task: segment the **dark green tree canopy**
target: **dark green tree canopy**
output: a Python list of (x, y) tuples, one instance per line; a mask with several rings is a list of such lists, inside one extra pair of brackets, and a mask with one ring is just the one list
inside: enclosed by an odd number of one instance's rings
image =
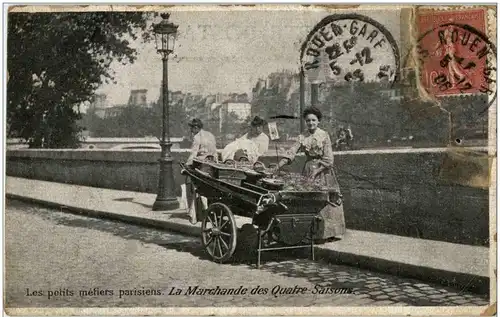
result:
[(8, 14), (7, 67), (9, 78), (7, 89), (8, 98), (7, 117), (10, 130), (8, 134), (27, 139), (32, 147), (72, 147), (76, 145), (79, 128), (74, 122), (80, 117), (73, 107), (91, 99), (100, 84), (114, 80), (110, 65), (115, 60), (124, 64), (133, 63), (136, 57), (136, 49), (130, 46), (129, 40), (135, 40), (140, 36), (146, 41), (150, 40), (151, 34), (148, 30), (148, 19), (153, 13), (129, 12), (91, 12), (87, 13), (65, 12), (63, 13), (12, 13)]

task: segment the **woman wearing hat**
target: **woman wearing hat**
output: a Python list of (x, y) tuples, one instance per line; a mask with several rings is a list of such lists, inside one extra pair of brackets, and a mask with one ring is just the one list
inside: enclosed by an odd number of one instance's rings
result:
[(256, 115), (250, 124), (249, 132), (227, 145), (222, 152), (222, 160), (225, 161), (229, 159), (233, 159), (238, 162), (243, 157), (247, 160), (253, 163), (261, 156), (267, 152), (269, 144), (269, 137), (262, 131), (265, 124), (264, 120), (257, 116)]
[(329, 188), (333, 192), (337, 193), (337, 200), (332, 204), (328, 204), (320, 213), (324, 220), (323, 225), (317, 235), (317, 240), (325, 240), (334, 237), (339, 237), (345, 233), (345, 222), (343, 209), (340, 192), (340, 187), (333, 169), (334, 160), (331, 140), (329, 134), (318, 127), (322, 117), (320, 110), (313, 107), (309, 107), (304, 110), (303, 115), (307, 128), (307, 130), (299, 136), (298, 141), (290, 148), (285, 157), (279, 162), (278, 169), (292, 162), (298, 152), (303, 152), (307, 158), (301, 173), (311, 181)]
[(269, 142), (269, 138), (263, 131), (264, 126), (267, 122), (258, 116), (255, 116), (250, 124), (250, 131), (241, 137), (241, 139), (248, 139), (252, 141), (257, 145), (259, 157), (263, 155), (268, 151)]

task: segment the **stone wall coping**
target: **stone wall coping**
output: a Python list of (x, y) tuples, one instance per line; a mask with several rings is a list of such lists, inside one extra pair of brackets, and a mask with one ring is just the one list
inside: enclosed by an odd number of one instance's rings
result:
[(343, 155), (353, 155), (376, 154), (395, 154), (418, 153), (443, 153), (448, 152), (453, 150), (488, 152), (488, 147), (444, 147), (440, 148), (404, 148), (382, 149), (370, 149), (364, 150), (342, 151), (334, 152), (334, 156)]
[[(441, 148), (408, 148), (386, 149), (372, 149), (364, 150), (342, 151), (338, 151), (334, 152), (334, 156), (345, 155), (383, 154), (394, 154), (417, 153), (443, 153), (456, 150), (459, 151), (467, 151), (488, 152), (488, 147), (443, 147)], [(112, 152), (121, 153), (156, 153), (161, 151), (158, 149), (94, 149), (79, 148), (77, 149), (19, 149), (7, 150), (7, 157), (14, 157), (19, 156), (24, 157), (29, 156), (38, 157), (42, 153), (49, 155), (49, 153), (80, 153), (82, 152), (97, 153), (101, 152), (106, 153)], [(189, 153), (191, 149), (172, 149), (172, 153)], [(271, 150), (263, 156), (274, 157)], [(218, 152), (222, 151), (220, 148)]]
[[(159, 144), (159, 139), (155, 137), (130, 138), (116, 137), (105, 137), (101, 138), (91, 137), (85, 137), (82, 142), (82, 144), (101, 143), (155, 143)], [(7, 138), (7, 144), (20, 144), (25, 143), (23, 139), (17, 138)], [(171, 137), (171, 142), (176, 143), (181, 142), (185, 139), (182, 137)]]
[[(84, 143), (88, 144), (89, 143), (155, 143), (159, 144), (159, 139), (155, 137), (133, 138), (121, 138), (119, 137), (115, 138), (111, 137), (107, 138), (100, 138), (86, 137), (83, 142)], [(184, 139), (181, 137), (171, 137), (170, 140), (175, 143), (182, 142)]]
[[(14, 150), (7, 150), (6, 157), (12, 159), (18, 158), (31, 159), (77, 160), (86, 161), (134, 162), (151, 163), (157, 163), (160, 156), (160, 149), (129, 149), (125, 150), (115, 149), (16, 149)], [(392, 155), (418, 153), (426, 154), (437, 153), (446, 153), (452, 150), (462, 150), (488, 152), (488, 147), (477, 147), (471, 148), (452, 147), (448, 148), (415, 148), (393, 149), (360, 150), (358, 151), (343, 151), (333, 153), (337, 157), (342, 156), (374, 154), (381, 155)], [(190, 149), (173, 149), (172, 152), (174, 159), (179, 160), (180, 156), (182, 161), (188, 156)], [(263, 157), (275, 157), (270, 151)]]

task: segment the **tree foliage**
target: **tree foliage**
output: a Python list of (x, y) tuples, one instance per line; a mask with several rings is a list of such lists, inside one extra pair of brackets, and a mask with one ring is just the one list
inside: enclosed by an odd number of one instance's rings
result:
[(403, 120), (404, 114), (399, 101), (393, 100), (382, 94), (382, 87), (377, 84), (356, 84), (330, 88), (328, 94), (325, 99), (321, 104), (324, 116), (323, 125), (330, 133), (335, 138), (338, 128), (350, 126), (354, 135), (358, 142), (369, 143), (384, 141), (393, 136), (403, 133), (399, 124)]
[[(336, 85), (332, 83), (324, 83), (320, 85), (319, 102), (317, 106), (321, 111), (323, 115), (321, 127), (328, 132), (334, 141), (337, 137), (337, 133), (340, 127), (350, 127), (353, 133), (358, 146), (386, 144), (388, 139), (407, 137), (413, 132), (409, 130), (407, 122), (411, 121), (408, 110), (404, 107), (400, 98), (391, 98), (390, 94), (396, 93), (397, 89), (392, 89), (383, 83), (356, 83), (341, 85)], [(266, 118), (279, 114), (293, 114), (301, 116), (298, 112), (298, 99), (291, 101), (289, 87), (285, 86), (278, 89), (264, 89), (254, 96), (253, 106), (257, 113)], [(277, 119), (280, 135), (297, 136), (300, 132), (300, 119)], [(310, 100), (306, 100), (306, 106), (310, 105)]]
[(274, 88), (272, 89), (263, 90), (260, 94), (254, 95), (252, 102), (252, 106), (254, 109), (255, 115), (259, 115), (267, 121), (273, 121), (277, 122), (281, 138), (286, 135), (291, 136), (297, 136), (300, 132), (300, 123), (299, 119), (271, 119), (272, 117), (282, 115), (293, 115), (296, 111), (293, 109), (291, 100), (287, 99), (287, 90)]
[(93, 126), (88, 128), (92, 133), (94, 137), (138, 137), (155, 136), (160, 137), (161, 123), (161, 118), (157, 118), (153, 109), (140, 107), (131, 105), (132, 106), (124, 106), (122, 111), (119, 115), (102, 119), (90, 113), (89, 115), (93, 116), (92, 121)]
[(7, 117), (10, 129), (9, 134), (26, 139), (32, 147), (73, 147), (77, 145), (80, 128), (75, 123), (80, 116), (74, 107), (89, 100), (102, 83), (114, 80), (110, 65), (115, 60), (124, 64), (133, 63), (136, 57), (136, 49), (130, 46), (129, 39), (134, 40), (141, 34), (144, 41), (149, 41), (151, 36), (147, 30), (149, 14), (137, 12), (91, 12), (87, 13), (65, 12), (63, 13), (10, 13), (8, 17), (7, 62), (7, 69), (9, 76), (7, 91), (8, 96)]

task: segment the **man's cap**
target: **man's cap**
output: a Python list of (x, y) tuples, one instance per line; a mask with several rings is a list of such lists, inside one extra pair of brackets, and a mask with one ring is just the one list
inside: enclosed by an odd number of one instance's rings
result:
[(251, 126), (261, 126), (265, 125), (266, 121), (258, 116), (255, 116), (251, 122)]
[(188, 126), (193, 127), (197, 127), (202, 128), (203, 126), (202, 121), (200, 119), (196, 118), (192, 119), (188, 124)]

